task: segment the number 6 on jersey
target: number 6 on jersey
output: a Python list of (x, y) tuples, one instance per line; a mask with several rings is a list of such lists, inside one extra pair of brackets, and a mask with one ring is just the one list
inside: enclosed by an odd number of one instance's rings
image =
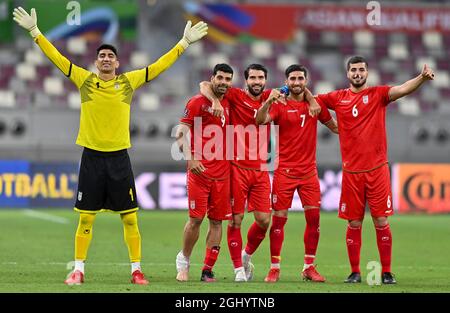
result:
[(356, 105), (354, 105), (352, 109), (352, 115), (355, 117), (359, 116), (358, 115), (358, 111)]

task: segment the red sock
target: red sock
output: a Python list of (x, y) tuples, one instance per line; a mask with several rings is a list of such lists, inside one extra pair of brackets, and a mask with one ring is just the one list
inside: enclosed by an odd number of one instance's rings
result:
[(287, 217), (275, 216), (274, 214), (272, 217), (272, 225), (270, 229), (270, 235), (269, 233), (270, 242), (271, 263), (280, 263), (281, 259), (280, 254), (281, 256), (281, 251), (284, 238), (284, 226), (287, 221)]
[(235, 268), (242, 267), (242, 260), (241, 256), (242, 246), (242, 241), (241, 232), (240, 228), (236, 228), (231, 226), (232, 225), (228, 225), (227, 232), (227, 238), (230, 254), (234, 267)]
[(252, 255), (256, 250), (264, 238), (267, 230), (262, 228), (255, 222), (254, 222), (250, 228), (247, 235), (247, 244), (245, 250), (247, 254)]
[(212, 270), (213, 267), (218, 257), (219, 252), (220, 248), (219, 246), (215, 246), (211, 248), (206, 248), (206, 253), (204, 261), (204, 265), (202, 269), (203, 270)]
[(382, 272), (391, 272), (391, 266), (392, 244), (392, 237), (389, 224), (381, 228), (376, 227), (377, 242), (382, 268)]
[(361, 237), (362, 231), (361, 227), (354, 228), (348, 225), (346, 236), (347, 250), (351, 266), (352, 272), (360, 273), (360, 259), (361, 241)]
[(305, 256), (304, 260), (304, 264), (313, 264), (317, 249), (320, 233), (319, 226), (320, 228), (320, 209), (309, 209), (305, 210), (306, 227), (304, 233)]

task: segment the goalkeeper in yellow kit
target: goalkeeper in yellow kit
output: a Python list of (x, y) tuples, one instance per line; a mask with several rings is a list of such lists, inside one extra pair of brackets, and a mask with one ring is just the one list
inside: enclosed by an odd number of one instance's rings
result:
[(130, 107), (134, 91), (145, 83), (150, 81), (172, 65), (190, 44), (206, 36), (208, 27), (206, 23), (200, 22), (192, 27), (190, 20), (186, 25), (182, 39), (168, 52), (152, 64), (143, 69), (116, 75), (119, 63), (116, 47), (105, 44), (98, 48), (95, 63), (99, 73), (92, 73), (72, 63), (57, 50), (38, 29), (36, 12), (33, 8), (30, 15), (22, 7), (14, 9), (13, 18), (19, 25), (28, 31), (36, 43), (45, 54), (79, 89), (81, 97), (81, 111), (79, 132), (76, 143), (84, 148), (80, 165), (77, 197), (74, 209), (80, 213), (79, 222), (75, 238), (75, 268), (64, 282), (69, 285), (77, 285), (84, 282), (84, 264), (92, 237), (92, 227), (97, 212), (110, 211), (120, 214), (123, 224), (125, 241), (127, 245), (131, 263), (132, 283), (146, 285), (148, 281), (143, 274), (140, 266), (141, 252), (141, 239), (137, 222), (137, 204), (134, 177), (127, 149), (131, 147), (129, 129)]

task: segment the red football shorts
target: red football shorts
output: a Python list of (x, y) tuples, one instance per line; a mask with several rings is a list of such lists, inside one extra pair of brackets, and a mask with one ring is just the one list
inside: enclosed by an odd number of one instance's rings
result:
[(365, 211), (366, 199), (372, 216), (375, 217), (389, 216), (393, 214), (392, 196), (389, 167), (388, 164), (382, 166), (368, 172), (358, 173), (351, 173), (344, 171), (342, 178), (342, 188), (339, 209), (339, 217), (348, 220), (363, 220)]
[(270, 193), (270, 180), (268, 172), (241, 168), (232, 164), (231, 169), (231, 193), (232, 197), (231, 204), (233, 214), (237, 214), (244, 213), (246, 205), (247, 203), (247, 211), (250, 212), (254, 211), (270, 213), (271, 212)]
[(207, 214), (208, 219), (219, 220), (227, 220), (231, 219), (230, 190), (230, 179), (220, 180), (216, 180), (210, 179), (202, 175), (197, 175), (188, 171), (187, 176), (187, 190), (189, 210), (189, 216), (193, 218), (203, 218)]
[(279, 170), (275, 171), (273, 180), (272, 203), (273, 209), (277, 211), (289, 209), (292, 205), (294, 193), (297, 189), (298, 193), (303, 206), (320, 207), (321, 196), (320, 189), (320, 185), (317, 172), (309, 177), (303, 178), (296, 178), (283, 175)]

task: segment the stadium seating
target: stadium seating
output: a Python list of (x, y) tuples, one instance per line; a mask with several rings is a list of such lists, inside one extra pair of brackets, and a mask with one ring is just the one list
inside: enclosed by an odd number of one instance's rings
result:
[[(423, 115), (430, 116), (450, 116), (450, 63), (447, 56), (450, 45), (450, 37), (436, 32), (427, 32), (420, 35), (415, 34), (362, 31), (347, 32), (327, 31), (323, 32), (298, 30), (288, 43), (271, 42), (262, 40), (233, 44), (219, 43), (212, 40), (204, 40), (190, 47), (177, 65), (177, 72), (165, 73), (136, 92), (133, 99), (132, 130), (134, 141), (159, 140), (170, 142), (170, 134), (173, 125), (177, 123), (187, 99), (198, 92), (198, 82), (210, 78), (212, 67), (218, 63), (229, 63), (235, 71), (233, 86), (244, 87), (243, 71), (249, 63), (263, 63), (269, 70), (268, 87), (280, 87), (284, 82), (284, 69), (292, 63), (301, 63), (309, 69), (309, 87), (314, 93), (321, 93), (347, 87), (345, 72), (345, 61), (350, 55), (361, 54), (369, 60), (369, 84), (399, 84), (417, 75), (425, 63), (436, 71), (436, 80), (404, 99), (391, 104), (387, 110), (395, 117), (419, 118)], [(78, 113), (80, 106), (77, 89), (39, 50), (25, 35), (0, 50), (0, 109), (36, 112), (31, 110), (56, 110), (61, 113), (65, 112)], [(94, 71), (95, 50), (101, 42), (87, 41), (81, 37), (54, 41), (55, 46), (76, 64)], [(156, 60), (159, 55), (150, 55), (138, 41), (119, 40), (118, 45), (121, 64), (120, 71), (127, 71), (142, 67)], [(450, 125), (442, 123), (437, 126), (431, 123), (422, 123), (418, 129), (406, 132), (410, 139), (448, 146), (449, 142)], [(339, 151), (336, 138), (319, 133), (319, 140)], [(3, 134), (1, 138), (10, 138), (12, 124), (3, 118)], [(71, 132), (66, 141), (71, 145), (75, 135)], [(24, 127), (23, 131), (26, 135), (31, 127)], [(149, 120), (157, 113), (156, 121)]]

